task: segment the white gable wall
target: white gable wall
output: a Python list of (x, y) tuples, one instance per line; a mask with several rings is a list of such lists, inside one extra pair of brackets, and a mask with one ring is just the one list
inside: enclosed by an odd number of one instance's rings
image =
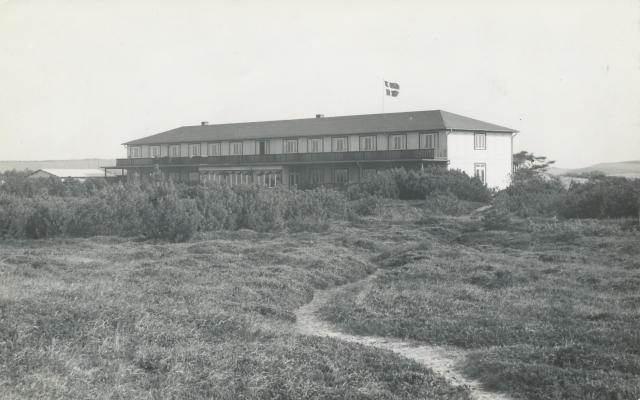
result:
[(453, 131), (448, 133), (447, 138), (447, 146), (449, 162), (449, 169), (458, 169), (463, 171), (470, 176), (474, 176), (474, 163), (486, 163), (486, 174), (487, 186), (492, 188), (496, 187), (502, 189), (509, 185), (512, 165), (511, 153), (512, 151), (512, 133), (498, 133), (486, 132), (486, 150), (474, 150), (474, 132)]

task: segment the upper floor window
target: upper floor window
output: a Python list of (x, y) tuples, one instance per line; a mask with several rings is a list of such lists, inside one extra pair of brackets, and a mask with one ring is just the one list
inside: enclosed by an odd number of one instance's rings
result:
[(485, 150), (486, 148), (486, 133), (475, 133), (474, 136), (474, 149), (479, 150)]
[(376, 137), (374, 136), (364, 136), (360, 137), (360, 150), (363, 151), (372, 151), (376, 150)]
[(220, 156), (221, 154), (220, 143), (209, 143), (208, 148), (208, 155), (211, 156)]
[(151, 157), (155, 158), (160, 157), (160, 146), (150, 146), (150, 151)]
[(140, 147), (131, 147), (131, 157), (133, 158), (137, 158), (141, 157), (141, 151)]
[(242, 155), (242, 142), (231, 142), (230, 145), (230, 154), (233, 155)]
[(323, 142), (321, 138), (313, 138), (308, 140), (308, 152), (322, 152), (323, 150)]
[(261, 155), (270, 154), (270, 141), (268, 140), (261, 140), (256, 142), (256, 154)]
[(420, 135), (420, 147), (424, 149), (434, 149), (435, 147), (435, 135), (432, 133), (426, 133)]
[(171, 145), (169, 151), (170, 156), (173, 157), (179, 157), (180, 155), (180, 145)]
[(390, 140), (389, 146), (390, 150), (402, 150), (406, 149), (406, 135), (391, 135), (389, 140)]
[(297, 153), (298, 149), (298, 143), (297, 139), (287, 139), (285, 140), (284, 141), (284, 153)]
[(333, 137), (332, 140), (332, 151), (335, 152), (343, 152), (348, 151), (347, 138), (345, 137)]
[(192, 157), (197, 156), (201, 156), (201, 144), (197, 143), (199, 144), (190, 144), (189, 147), (189, 155)]

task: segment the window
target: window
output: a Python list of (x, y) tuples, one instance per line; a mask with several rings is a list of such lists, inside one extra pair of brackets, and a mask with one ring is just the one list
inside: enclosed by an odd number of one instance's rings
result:
[(406, 149), (406, 135), (391, 135), (389, 141), (390, 139), (390, 144), (389, 146), (390, 150), (402, 150)]
[(323, 150), (323, 142), (321, 138), (311, 138), (313, 139), (309, 139), (308, 150), (308, 152), (322, 152)]
[(333, 138), (332, 139), (332, 151), (335, 152), (343, 152), (348, 151), (347, 142), (347, 138), (345, 137), (335, 137)]
[(318, 169), (311, 169), (310, 172), (310, 180), (311, 184), (315, 185), (319, 185), (323, 183), (324, 181), (324, 173), (323, 175), (324, 170), (320, 168), (316, 168)]
[(197, 157), (201, 156), (201, 144), (190, 144), (189, 147), (189, 155), (192, 157)]
[(211, 156), (220, 156), (221, 154), (221, 152), (220, 143), (210, 143), (208, 146), (208, 155)]
[(137, 158), (141, 157), (141, 151), (140, 147), (131, 147), (131, 158)]
[(420, 147), (424, 149), (434, 149), (435, 147), (434, 133), (427, 133), (425, 134), (421, 134), (420, 137)]
[(242, 155), (242, 142), (234, 142), (230, 143), (230, 154), (233, 155)]
[(256, 153), (259, 155), (270, 154), (270, 142), (267, 140), (256, 141)]
[(372, 151), (376, 150), (376, 137), (374, 136), (362, 136), (364, 137), (360, 137), (360, 150), (363, 151)]
[(155, 158), (160, 157), (160, 146), (150, 146), (150, 151), (151, 157)]
[(298, 185), (299, 181), (299, 173), (297, 172), (290, 172), (289, 175), (289, 187), (295, 187)]
[(180, 145), (171, 145), (170, 148), (170, 153), (169, 153), (171, 157), (179, 157), (180, 155)]
[(486, 184), (486, 164), (484, 163), (475, 163), (474, 166), (474, 176), (478, 178), (484, 184)]
[(297, 139), (287, 139), (285, 140), (284, 141), (284, 153), (297, 153), (298, 149), (298, 143)]
[(475, 133), (474, 136), (474, 149), (479, 150), (485, 150), (486, 148), (486, 133)]
[(348, 169), (344, 168), (346, 169), (335, 169), (334, 178), (334, 182), (337, 184), (347, 184), (349, 180), (348, 177), (349, 179)]
[(364, 168), (362, 171), (362, 178), (366, 178), (371, 176), (376, 175), (377, 171), (375, 168)]

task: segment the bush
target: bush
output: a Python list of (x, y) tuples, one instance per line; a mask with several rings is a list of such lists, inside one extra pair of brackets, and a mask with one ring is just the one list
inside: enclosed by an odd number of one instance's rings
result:
[(634, 217), (638, 216), (640, 211), (640, 181), (634, 181), (624, 178), (614, 177), (596, 176), (585, 183), (572, 183), (560, 208), (560, 215), (566, 218), (611, 218)]
[(407, 200), (421, 200), (435, 193), (450, 193), (461, 200), (484, 202), (489, 201), (491, 192), (479, 179), (470, 177), (460, 170), (449, 170), (443, 167), (430, 167), (425, 169), (408, 171), (403, 168), (382, 171), (375, 175), (368, 177), (358, 185), (358, 190), (352, 190), (355, 192), (359, 191), (373, 195), (388, 198), (397, 198)]
[(510, 186), (497, 194), (494, 203), (499, 207), (503, 207), (521, 217), (550, 216), (557, 216), (563, 202), (566, 191), (562, 185), (558, 178), (546, 176), (536, 171), (523, 169), (515, 172), (512, 176), (512, 182)]
[(356, 200), (350, 201), (350, 211), (359, 216), (368, 216), (379, 215), (381, 210), (382, 204), (382, 199), (377, 196), (367, 194)]
[(508, 212), (500, 209), (493, 208), (489, 210), (482, 216), (481, 221), (484, 229), (489, 230), (507, 230), (511, 225), (511, 220), (510, 216)]
[[(177, 186), (163, 179), (158, 170), (147, 183), (119, 183), (82, 191), (59, 191), (60, 196), (48, 195), (49, 189), (34, 195), (32, 189), (22, 191), (16, 190), (15, 184), (9, 192), (0, 189), (0, 237), (27, 238), (44, 238), (56, 236), (77, 236), (110, 235), (131, 236), (142, 235), (146, 237), (176, 241), (187, 240), (197, 231), (248, 229), (260, 231), (277, 231), (287, 227), (297, 230), (320, 230), (328, 228), (328, 220), (347, 217), (347, 201), (344, 193), (327, 189), (303, 190), (289, 190), (282, 188), (268, 188), (256, 185), (240, 185), (232, 187), (222, 184), (187, 186)], [(54, 185), (49, 181), (40, 185)]]
[(464, 213), (466, 209), (458, 198), (449, 191), (443, 192), (438, 192), (434, 193), (426, 198), (425, 208), (433, 214), (440, 214), (457, 216)]

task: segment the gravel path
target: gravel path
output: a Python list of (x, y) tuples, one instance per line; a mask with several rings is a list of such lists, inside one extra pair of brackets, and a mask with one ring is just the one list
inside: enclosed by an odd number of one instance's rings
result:
[[(448, 379), (453, 385), (466, 385), (470, 390), (473, 397), (478, 400), (509, 400), (510, 398), (501, 394), (489, 392), (482, 389), (480, 382), (466, 378), (456, 369), (455, 364), (464, 358), (464, 352), (450, 348), (437, 346), (422, 345), (412, 342), (389, 338), (370, 336), (353, 335), (340, 332), (328, 323), (317, 318), (315, 313), (337, 290), (363, 283), (361, 281), (346, 286), (315, 292), (313, 300), (296, 311), (296, 330), (301, 334), (312, 336), (321, 336), (331, 337), (348, 342), (356, 343), (381, 349), (389, 350), (415, 361), (429, 368)], [(371, 279), (373, 275), (366, 279)]]

